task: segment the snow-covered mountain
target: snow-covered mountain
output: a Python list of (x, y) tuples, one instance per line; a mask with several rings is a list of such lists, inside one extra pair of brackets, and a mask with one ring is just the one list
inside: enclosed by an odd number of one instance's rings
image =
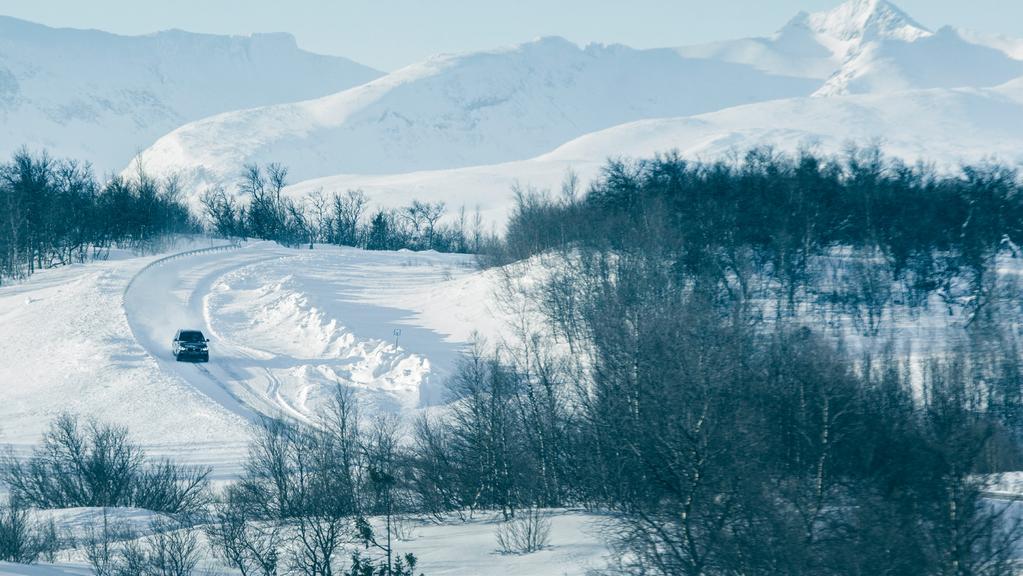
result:
[(776, 33), (768, 37), (746, 38), (678, 48), (678, 52), (688, 57), (712, 59), (751, 65), (768, 72), (825, 80), (832, 75), (854, 54), (875, 42), (889, 40), (912, 42), (929, 35), (929, 31), (895, 6), (883, 0), (850, 0), (832, 10), (816, 13), (800, 12)]
[(365, 85), (319, 99), (223, 114), (186, 125), (160, 139), (144, 156), (146, 168), (160, 174), (180, 170), (198, 187), (235, 178), (243, 161), (274, 161), (289, 165), (295, 178), (307, 178), (341, 172), (386, 173), (418, 169), (447, 168), (529, 158), (588, 132), (639, 119), (700, 113), (740, 104), (811, 93), (820, 84), (813, 80), (766, 73), (747, 65), (684, 57), (673, 50), (635, 50), (622, 46), (591, 45), (583, 49), (561, 38), (547, 38), (508, 48), (472, 54), (440, 56), (400, 70)]
[(996, 37), (989, 38), (948, 27), (932, 32), (918, 23), (896, 6), (884, 0), (850, 0), (832, 10), (813, 14), (801, 12), (773, 36), (735, 40), (677, 49), (682, 55), (748, 64), (769, 72), (817, 78), (825, 81), (816, 94), (823, 96), (854, 93), (874, 93), (923, 88), (988, 87), (1003, 83), (1023, 74), (1018, 41)]
[(679, 48), (636, 50), (621, 45), (580, 47), (556, 37), (485, 52), (439, 56), (385, 75), (343, 59), (304, 53), (287, 34), (221, 37), (173, 31), (135, 38), (92, 31), (55, 29), (0, 17), (0, 155), (24, 145), (93, 161), (101, 171), (125, 167), (140, 149), (146, 169), (157, 175), (181, 174), (187, 191), (196, 195), (207, 186), (232, 183), (244, 163), (274, 161), (289, 165), (292, 182), (325, 177), (321, 183), (363, 185), (393, 199), (463, 190), (460, 200), (472, 205), (471, 193), (505, 196), (510, 181), (554, 184), (570, 165), (586, 174), (610, 156), (647, 154), (672, 148), (706, 156), (764, 143), (790, 148), (812, 142), (836, 149), (848, 142), (883, 142), (889, 152), (950, 163), (995, 153), (1015, 161), (1016, 131), (1023, 113), (1004, 84), (1023, 76), (1023, 40), (942, 28), (933, 33), (886, 0), (850, 0), (829, 11), (798, 14), (773, 35)]
[(412, 198), (428, 201), (444, 201), (454, 209), (479, 207), (487, 221), (502, 225), (513, 198), (509, 191), (517, 184), (556, 190), (570, 169), (585, 183), (595, 176), (609, 157), (641, 158), (674, 149), (688, 157), (702, 159), (725, 158), (754, 146), (769, 145), (787, 153), (805, 149), (831, 154), (843, 154), (849, 145), (881, 145), (886, 153), (911, 161), (931, 162), (940, 170), (954, 170), (963, 162), (982, 162), (993, 159), (1015, 165), (1023, 163), (1023, 78), (995, 88), (928, 89), (907, 92), (794, 98), (740, 106), (697, 116), (640, 120), (588, 134), (530, 160), (447, 170), (423, 171), (389, 175), (337, 175), (298, 183), (288, 189), (297, 196), (319, 189), (329, 192), (360, 188), (377, 204), (396, 208)]
[(1007, 53), (990, 47), (969, 42), (953, 28), (945, 27), (936, 32), (911, 41), (887, 40), (872, 42), (858, 49), (816, 94), (823, 96), (854, 93), (874, 93), (926, 88), (985, 87), (1001, 84), (1023, 74), (1023, 62), (1010, 57)]
[(300, 50), (289, 34), (259, 34), (248, 37), (217, 36), (170, 31), (144, 36), (126, 37), (93, 30), (56, 29), (8, 17), (0, 17), (0, 157), (22, 146), (90, 161), (101, 171), (119, 170), (160, 136), (185, 123), (222, 112), (319, 96), (371, 81), (382, 73), (346, 59), (317, 55)]
[[(772, 36), (661, 50), (635, 50), (620, 46), (578, 46), (554, 37), (500, 50), (434, 58), (352, 89), (318, 99), (222, 114), (182, 126), (156, 142), (144, 155), (146, 168), (158, 174), (180, 173), (193, 191), (234, 180), (243, 162), (279, 161), (290, 167), (293, 181), (339, 174), (332, 182), (402, 182), (407, 195), (426, 186), (412, 175), (473, 174), (472, 179), (516, 167), (525, 182), (540, 164), (562, 174), (567, 164), (556, 160), (568, 149), (583, 150), (575, 143), (544, 156), (545, 152), (580, 137), (590, 155), (572, 161), (596, 165), (608, 156), (674, 148), (703, 153), (768, 141), (788, 148), (808, 140), (833, 142), (885, 140), (901, 149), (953, 155), (937, 159), (955, 162), (958, 154), (976, 152), (959, 145), (963, 137), (985, 145), (1006, 135), (1000, 126), (1015, 125), (1015, 117), (1002, 121), (990, 116), (992, 108), (1007, 114), (1020, 114), (1014, 104), (1002, 106), (1003, 94), (964, 90), (996, 87), (1023, 75), (1021, 42), (943, 28), (933, 33), (886, 0), (850, 0), (829, 11), (799, 14)], [(922, 142), (925, 132), (946, 138), (940, 142)], [(938, 131), (918, 130), (930, 122)], [(625, 123), (620, 131), (598, 132)], [(917, 118), (913, 129), (903, 116)]]

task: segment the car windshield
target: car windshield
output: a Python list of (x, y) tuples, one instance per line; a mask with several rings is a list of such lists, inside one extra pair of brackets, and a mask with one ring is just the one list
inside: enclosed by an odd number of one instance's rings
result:
[(203, 334), (198, 331), (182, 331), (179, 336), (179, 340), (183, 342), (202, 342), (205, 340)]

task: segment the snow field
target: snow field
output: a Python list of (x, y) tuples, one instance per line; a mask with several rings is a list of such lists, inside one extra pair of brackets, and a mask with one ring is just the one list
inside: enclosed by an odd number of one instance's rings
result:
[[(422, 520), (404, 520), (403, 537), (394, 543), (397, 554), (413, 553), (419, 561), (417, 571), (432, 576), (584, 576), (589, 570), (604, 567), (607, 548), (601, 543), (602, 517), (571, 510), (551, 510), (551, 531), (548, 548), (527, 555), (501, 554), (495, 537), (500, 523), (498, 517), (486, 515), (465, 521), (449, 519), (441, 523)], [(83, 549), (62, 552), (57, 564), (27, 566), (0, 562), (0, 576), (45, 576), (86, 575), (91, 574)], [(56, 518), (62, 526), (69, 526), (78, 537), (86, 534), (89, 527), (102, 522), (102, 511), (98, 509), (72, 509), (45, 514)], [(144, 510), (108, 510), (108, 519), (112, 526), (129, 526), (142, 536), (146, 533), (151, 515)], [(204, 573), (228, 576), (238, 573), (224, 567), (216, 559), (207, 557), (200, 565)], [(383, 530), (381, 519), (374, 519), (375, 529)]]
[[(223, 479), (234, 475), (243, 457), (251, 422), (264, 413), (309, 421), (323, 398), (340, 382), (354, 388), (368, 410), (406, 414), (443, 399), (443, 382), (475, 329), (496, 330), (499, 323), (488, 309), (491, 281), (479, 281), (468, 257), (430, 253), (389, 253), (322, 247), (312, 250), (289, 250), (270, 243), (250, 243), (236, 249), (200, 252), (173, 258), (129, 258), (43, 271), (26, 282), (0, 288), (0, 442), (22, 453), (34, 445), (56, 415), (68, 411), (126, 427), (152, 454), (169, 456), (186, 463), (213, 465)], [(170, 341), (177, 328), (201, 328), (212, 341), (209, 364), (177, 363), (170, 353)], [(401, 331), (395, 348), (394, 330)]]

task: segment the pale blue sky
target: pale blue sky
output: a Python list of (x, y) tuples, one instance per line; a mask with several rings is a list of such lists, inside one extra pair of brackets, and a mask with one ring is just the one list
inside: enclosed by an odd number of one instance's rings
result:
[[(295, 34), (301, 47), (314, 52), (340, 55), (388, 71), (440, 52), (465, 52), (525, 41), (539, 36), (559, 35), (581, 44), (592, 42), (621, 43), (639, 48), (682, 45), (771, 33), (800, 10), (815, 11), (838, 5), (840, 0), (618, 0), (339, 0), (0, 0), (0, 13), (55, 26), (99, 29), (122, 34), (140, 34), (171, 28), (222, 34), (283, 31)], [(922, 24), (934, 30), (947, 24), (981, 31), (1023, 36), (1023, 0), (894, 0), (896, 4)]]

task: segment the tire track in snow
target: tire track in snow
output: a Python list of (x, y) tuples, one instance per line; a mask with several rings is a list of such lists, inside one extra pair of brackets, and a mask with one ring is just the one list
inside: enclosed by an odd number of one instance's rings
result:
[[(215, 277), (209, 276), (206, 281), (200, 283), (190, 296), (190, 308), (195, 298), (201, 294), (201, 307), (203, 319), (207, 333), (215, 337), (221, 345), (226, 345), (239, 355), (253, 361), (254, 364), (275, 358), (274, 354), (270, 352), (238, 343), (226, 337), (214, 327), (213, 319), (209, 304), (209, 298), (215, 285), (227, 275), (247, 268), (257, 266), (273, 260), (288, 258), (293, 256), (279, 256), (265, 258), (227, 269)], [(277, 406), (285, 416), (310, 424), (312, 420), (307, 413), (296, 408), (281, 394), (281, 382), (269, 367), (260, 366), (260, 370), (267, 380), (267, 385), (263, 394), (264, 399), (272, 399)], [(236, 374), (231, 374), (241, 382), (245, 381)], [(225, 365), (225, 371), (231, 373), (230, 365)], [(251, 392), (255, 393), (246, 381), (244, 384)]]
[[(247, 252), (240, 263), (235, 254), (207, 262), (192, 260), (222, 252), (238, 250), (257, 250), (262, 244), (251, 246), (226, 245), (183, 252), (155, 260), (137, 272), (126, 286), (122, 296), (122, 304), (133, 336), (142, 349), (166, 371), (173, 373), (191, 387), (228, 411), (249, 421), (255, 421), (280, 404), (251, 387), (249, 379), (242, 377), (232, 368), (229, 354), (215, 353), (214, 367), (195, 364), (196, 370), (186, 369), (174, 359), (167, 359), (169, 351), (153, 333), (164, 330), (168, 334), (181, 325), (195, 325), (196, 315), (207, 320), (202, 313), (196, 314), (196, 308), (219, 278), (235, 270), (269, 260), (287, 257), (282, 253), (246, 257), (254, 252)], [(170, 269), (177, 260), (188, 259), (197, 263), (178, 274)], [(175, 297), (183, 282), (189, 295), (183, 301)], [(189, 274), (201, 273), (194, 286), (187, 286)], [(234, 390), (234, 386), (242, 388), (251, 398), (244, 398)], [(221, 369), (228, 375), (229, 382), (216, 373)], [(140, 285), (144, 285), (147, 293), (139, 295)], [(165, 278), (150, 278), (155, 274), (162, 274)], [(204, 321), (204, 328), (210, 329), (209, 321)], [(227, 352), (233, 347), (228, 341)]]

